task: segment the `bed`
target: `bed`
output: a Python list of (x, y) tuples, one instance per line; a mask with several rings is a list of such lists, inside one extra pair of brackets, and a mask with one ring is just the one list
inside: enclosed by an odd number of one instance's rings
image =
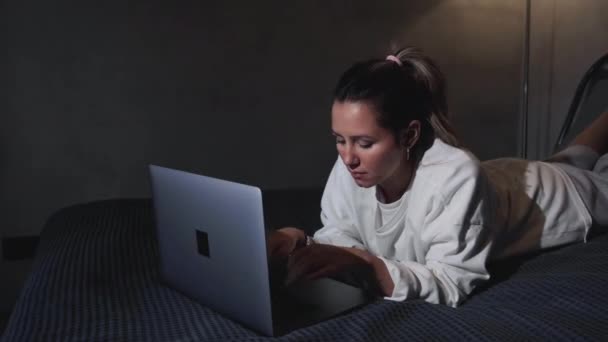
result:
[[(159, 278), (158, 251), (150, 199), (114, 199), (81, 204), (62, 209), (51, 216), (43, 230), (35, 261), (2, 337), (2, 342), (25, 341), (260, 341), (273, 339), (262, 336), (222, 316), (163, 285)], [(495, 280), (477, 292), (459, 308), (428, 304), (420, 300), (393, 302), (380, 299), (360, 309), (274, 339), (282, 341), (315, 341), (478, 340), (497, 341), (520, 340), (608, 340), (608, 235), (602, 235), (582, 244), (568, 246), (506, 263), (493, 265)], [(318, 191), (293, 191), (264, 193), (266, 211), (271, 225), (278, 227), (289, 222), (312, 229), (318, 221)]]

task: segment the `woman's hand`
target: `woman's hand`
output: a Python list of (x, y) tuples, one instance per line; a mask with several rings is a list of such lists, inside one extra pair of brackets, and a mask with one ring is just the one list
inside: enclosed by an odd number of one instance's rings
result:
[(311, 280), (334, 275), (344, 272), (369, 268), (369, 263), (363, 255), (357, 252), (365, 252), (351, 248), (347, 248), (324, 244), (314, 244), (297, 250), (289, 257), (287, 267), (288, 273), (286, 281), (288, 284), (298, 280)]
[(384, 296), (391, 296), (394, 288), (394, 284), (386, 266), (382, 260), (367, 251), (355, 248), (340, 247), (326, 244), (314, 244), (298, 249), (289, 256), (288, 263), (288, 272), (286, 282), (288, 284), (298, 280), (311, 280), (336, 275), (343, 272), (353, 272), (362, 276), (371, 282), (373, 288)]
[(270, 234), (267, 240), (267, 249), (268, 255), (272, 258), (285, 258), (294, 251), (297, 247), (305, 244), (306, 238), (306, 234), (300, 229), (292, 227), (286, 227), (275, 231)]

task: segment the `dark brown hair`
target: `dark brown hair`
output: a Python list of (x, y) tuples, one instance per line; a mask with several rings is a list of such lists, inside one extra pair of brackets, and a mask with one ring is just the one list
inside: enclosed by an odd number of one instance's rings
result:
[(414, 47), (408, 47), (399, 50), (393, 54), (401, 63), (392, 60), (382, 59), (373, 59), (355, 64), (343, 73), (334, 91), (334, 101), (366, 101), (373, 105), (379, 115), (377, 119), (381, 126), (393, 131), (397, 140), (402, 129), (407, 128), (411, 120), (418, 120), (422, 123), (421, 141), (429, 142), (436, 137), (453, 146), (461, 147), (448, 118), (445, 77), (433, 60)]

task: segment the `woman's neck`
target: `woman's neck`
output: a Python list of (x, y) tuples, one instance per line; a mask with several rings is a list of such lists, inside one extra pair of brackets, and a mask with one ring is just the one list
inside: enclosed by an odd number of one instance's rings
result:
[(391, 203), (396, 201), (400, 199), (406, 191), (413, 177), (414, 173), (414, 167), (409, 163), (405, 163), (400, 167), (399, 167), (393, 175), (380, 184), (378, 184), (378, 188), (382, 193), (385, 203)]

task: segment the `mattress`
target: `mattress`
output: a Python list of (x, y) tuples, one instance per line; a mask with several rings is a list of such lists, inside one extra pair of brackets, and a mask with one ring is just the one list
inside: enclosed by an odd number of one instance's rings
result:
[(393, 302), (380, 299), (360, 309), (277, 338), (263, 337), (164, 285), (159, 278), (158, 247), (155, 235), (151, 203), (150, 199), (118, 199), (82, 204), (60, 210), (49, 219), (41, 234), (40, 244), (32, 270), (22, 290), (2, 338), (4, 342), (23, 341), (259, 341), (265, 340), (294, 341), (367, 341), (478, 340), (497, 341), (520, 340), (608, 340), (608, 235), (600, 236), (588, 242), (546, 252), (509, 265), (497, 265), (497, 279), (479, 291), (458, 308), (430, 304), (419, 300)]

